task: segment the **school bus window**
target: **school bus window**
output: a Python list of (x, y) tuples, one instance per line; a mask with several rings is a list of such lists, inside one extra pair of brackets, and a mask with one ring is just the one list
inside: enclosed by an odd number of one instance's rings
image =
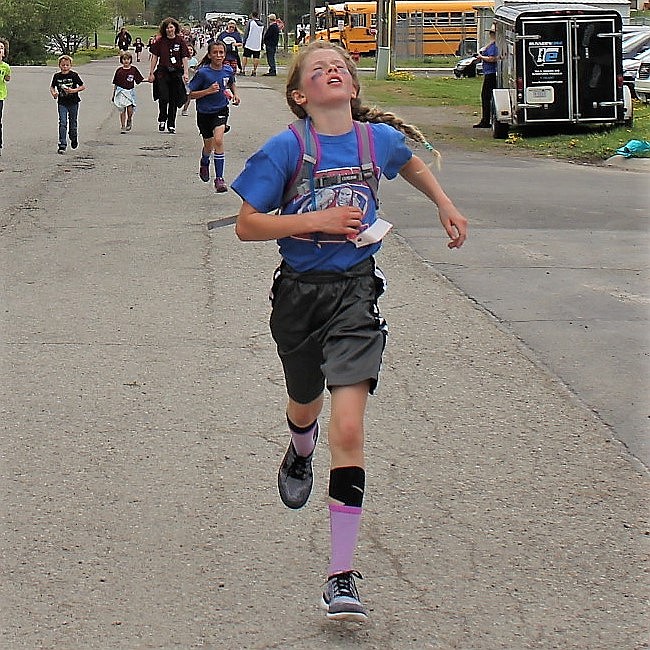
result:
[(464, 24), (463, 19), (463, 14), (460, 12), (451, 12), (450, 15), (450, 23), (453, 25), (460, 25)]
[(463, 16), (464, 18), (464, 24), (467, 25), (476, 25), (476, 14), (473, 12), (464, 12)]
[(439, 12), (437, 15), (437, 24), (440, 25), (448, 25), (449, 23), (449, 14), (446, 12)]
[(405, 13), (399, 12), (396, 14), (397, 20), (397, 22), (403, 22), (407, 20), (407, 14)]

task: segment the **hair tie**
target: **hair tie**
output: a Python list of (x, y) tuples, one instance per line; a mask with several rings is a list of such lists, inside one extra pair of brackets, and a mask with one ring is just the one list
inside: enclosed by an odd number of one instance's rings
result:
[(439, 171), (441, 167), (441, 156), (440, 152), (433, 147), (427, 140), (423, 140), (422, 143), (425, 149), (432, 154), (433, 160), (426, 167), (435, 167), (436, 171)]

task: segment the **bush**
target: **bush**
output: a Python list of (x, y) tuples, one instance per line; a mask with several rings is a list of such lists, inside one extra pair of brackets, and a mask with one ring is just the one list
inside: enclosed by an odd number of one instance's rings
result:
[(40, 41), (31, 40), (27, 41), (12, 41), (10, 48), (8, 63), (18, 66), (23, 65), (46, 65), (47, 54), (45, 49)]

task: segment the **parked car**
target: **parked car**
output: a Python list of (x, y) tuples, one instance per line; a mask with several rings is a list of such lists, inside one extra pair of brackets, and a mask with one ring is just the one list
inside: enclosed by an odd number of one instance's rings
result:
[(634, 85), (636, 95), (641, 100), (647, 103), (650, 101), (650, 57), (641, 63), (637, 71), (637, 74)]
[(624, 82), (630, 89), (634, 97), (635, 95), (635, 81), (640, 65), (645, 62), (650, 62), (650, 48), (630, 59), (623, 59), (623, 78)]
[(475, 55), (474, 56), (466, 57), (458, 61), (454, 69), (454, 74), (457, 78), (466, 77), (474, 77), (482, 74), (483, 62), (478, 60)]

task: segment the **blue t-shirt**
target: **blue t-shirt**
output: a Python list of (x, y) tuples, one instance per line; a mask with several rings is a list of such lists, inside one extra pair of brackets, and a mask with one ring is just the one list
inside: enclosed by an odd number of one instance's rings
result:
[[(495, 42), (491, 42), (490, 44), (483, 49), (481, 53), (485, 56), (498, 56), (498, 48)], [(492, 74), (496, 73), (497, 69), (497, 62), (483, 62), (483, 74)]]
[[(300, 151), (297, 137), (288, 129), (266, 142), (264, 146), (247, 161), (244, 169), (231, 185), (234, 191), (262, 214), (283, 207), (283, 213), (294, 214), (313, 211), (311, 192), (297, 196), (286, 206), (282, 206), (283, 195), (297, 168)], [(278, 240), (280, 254), (292, 268), (299, 272), (314, 270), (342, 272), (376, 253), (382, 242), (358, 248), (344, 236), (321, 233), (306, 233)], [(333, 176), (360, 171), (359, 151), (355, 129), (341, 136), (317, 135), (320, 146), (320, 161), (314, 177)], [(372, 225), (377, 217), (375, 204), (370, 187), (361, 181), (352, 181), (315, 189), (316, 211), (338, 205), (355, 205), (363, 211), (363, 224)], [(375, 154), (374, 161), (381, 174), (389, 179), (394, 178), (413, 155), (406, 145), (404, 135), (389, 125), (371, 124)]]
[(233, 70), (228, 66), (224, 66), (218, 70), (214, 69), (209, 65), (205, 65), (198, 68), (194, 76), (188, 83), (190, 90), (194, 91), (208, 89), (213, 83), (217, 82), (221, 88), (221, 92), (209, 94), (196, 100), (196, 109), (198, 113), (216, 113), (229, 104), (228, 100), (224, 93), (230, 84), (234, 84), (236, 79)]
[(242, 43), (242, 37), (240, 33), (236, 30), (232, 32), (225, 30), (218, 36), (217, 40), (224, 43), (226, 47), (226, 58), (228, 59), (232, 56), (236, 58), (237, 50), (236, 43)]

